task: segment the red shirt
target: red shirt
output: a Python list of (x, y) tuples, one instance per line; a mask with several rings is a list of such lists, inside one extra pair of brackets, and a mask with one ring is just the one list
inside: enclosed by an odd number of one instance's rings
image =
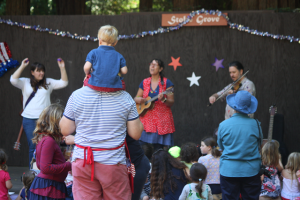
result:
[(0, 199), (3, 200), (8, 200), (8, 190), (6, 186), (6, 181), (10, 180), (11, 179), (8, 172), (4, 171), (5, 170), (0, 170)]
[(59, 182), (64, 182), (65, 178), (67, 177), (68, 171), (71, 171), (71, 164), (70, 162), (66, 162), (64, 157), (59, 146), (52, 137), (48, 136), (44, 136), (38, 143), (36, 146), (36, 161), (37, 167), (41, 170), (37, 177), (41, 177), (41, 178), (53, 180)]

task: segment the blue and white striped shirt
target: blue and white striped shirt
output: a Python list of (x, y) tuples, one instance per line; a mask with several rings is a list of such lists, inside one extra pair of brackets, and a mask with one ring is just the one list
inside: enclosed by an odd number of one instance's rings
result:
[[(126, 91), (109, 92), (102, 92), (94, 90), (88, 87), (84, 87), (73, 92), (69, 99), (63, 115), (71, 120), (75, 121), (76, 128), (75, 143), (82, 146), (89, 146), (93, 148), (114, 148), (120, 146), (125, 140), (127, 128), (127, 121), (138, 119), (139, 116), (136, 109), (136, 105), (133, 99)], [(125, 164), (125, 145), (118, 150), (93, 151), (94, 161), (102, 164), (113, 165), (118, 163)], [(84, 159), (84, 150), (75, 146), (73, 156), (73, 161), (77, 158)]]

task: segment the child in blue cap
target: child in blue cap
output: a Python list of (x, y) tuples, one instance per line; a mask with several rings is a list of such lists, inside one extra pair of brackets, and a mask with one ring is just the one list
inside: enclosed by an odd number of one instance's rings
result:
[(128, 70), (126, 64), (126, 60), (121, 54), (116, 51), (114, 47), (118, 41), (118, 30), (114, 26), (106, 25), (101, 27), (98, 32), (99, 47), (90, 51), (87, 56), (85, 65), (84, 66), (84, 71), (86, 75), (86, 79), (84, 81), (84, 85), (96, 90), (106, 92), (113, 92), (121, 90), (125, 90), (125, 84), (120, 74), (126, 74)]

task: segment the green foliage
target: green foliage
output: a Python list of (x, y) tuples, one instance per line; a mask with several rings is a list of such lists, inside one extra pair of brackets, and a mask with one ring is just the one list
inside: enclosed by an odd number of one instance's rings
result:
[(56, 6), (54, 1), (52, 0), (30, 0), (30, 15), (55, 15), (56, 13)]
[(0, 15), (5, 15), (6, 9), (6, 0), (0, 0)]
[(126, 12), (131, 12), (138, 11), (139, 1), (140, 0), (90, 0), (86, 2), (86, 3), (88, 7), (91, 7), (91, 13), (94, 15), (117, 15)]
[(172, 0), (153, 0), (152, 12), (153, 11), (172, 11), (173, 9), (173, 7)]

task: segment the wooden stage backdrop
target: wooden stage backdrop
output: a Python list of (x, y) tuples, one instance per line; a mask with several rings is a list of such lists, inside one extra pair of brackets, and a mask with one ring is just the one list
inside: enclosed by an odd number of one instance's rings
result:
[[(129, 71), (125, 78), (128, 92), (134, 97), (142, 80), (149, 76), (148, 63), (154, 58), (161, 58), (165, 63), (165, 76), (175, 84), (175, 103), (172, 109), (174, 117), (176, 130), (174, 137), (175, 145), (181, 145), (186, 142), (190, 141), (200, 144), (201, 138), (208, 135), (212, 135), (213, 131), (224, 118), (225, 102), (217, 102), (214, 106), (207, 108), (208, 99), (210, 95), (220, 90), (231, 82), (228, 71), (228, 62), (235, 60), (239, 60), (249, 72), (248, 78), (254, 82), (257, 90), (258, 108), (255, 117), (262, 122), (264, 137), (267, 137), (269, 122), (269, 107), (276, 102), (278, 113), (282, 113), (285, 118), (284, 130), (285, 142), (290, 152), (300, 151), (300, 113), (299, 93), (300, 89), (300, 44), (257, 36), (224, 27), (185, 27), (176, 31), (138, 39), (120, 40), (115, 49), (125, 57)], [(98, 46), (97, 42), (74, 40), (32, 30), (27, 30), (13, 26), (0, 24), (0, 41), (8, 43), (14, 58), (21, 62), (24, 58), (28, 57), (31, 63), (37, 61), (45, 64), (47, 77), (60, 79), (60, 72), (56, 62), (57, 57), (62, 57), (65, 61), (70, 84), (64, 89), (53, 91), (51, 98), (52, 102), (60, 101), (64, 106), (73, 91), (81, 87), (84, 76), (83, 67), (87, 53)], [(96, 36), (99, 26), (109, 24), (116, 26), (120, 34), (131, 34), (158, 29), (161, 24), (161, 13), (151, 13), (147, 14), (130, 14), (118, 16), (3, 16), (3, 18), (19, 22), (86, 35)], [(9, 80), (15, 69), (12, 69), (0, 78), (0, 148), (4, 148), (9, 156), (8, 166), (26, 166), (28, 159), (28, 149), (25, 134), (21, 138), (21, 151), (12, 150), (17, 137), (21, 123), (21, 118), (18, 113), (22, 108), (20, 100), (21, 96), (21, 91), (10, 84)], [(254, 12), (229, 12), (229, 16), (232, 22), (243, 24), (257, 30), (272, 33), (300, 37), (300, 14), (288, 13)], [(193, 85), (191, 88), (187, 77), (191, 77), (193, 72), (200, 77), (199, 86)], [(171, 57), (180, 58), (180, 65), (175, 72), (172, 66), (168, 66), (171, 61)], [(220, 68), (216, 73), (216, 69), (213, 65), (215, 58), (224, 59), (223, 64), (225, 68)], [(23, 72), (22, 77), (29, 77), (29, 67)]]

